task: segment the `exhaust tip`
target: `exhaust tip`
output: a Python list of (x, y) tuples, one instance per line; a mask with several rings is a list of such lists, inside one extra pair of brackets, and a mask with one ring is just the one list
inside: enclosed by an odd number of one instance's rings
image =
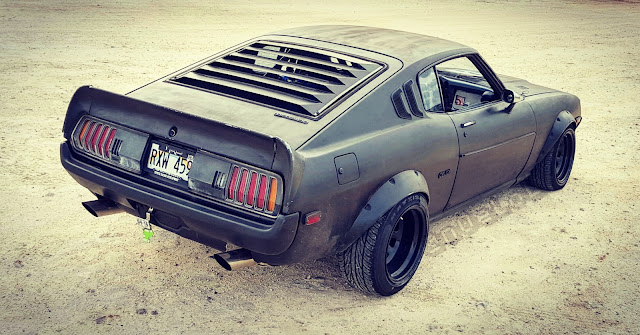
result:
[(98, 217), (98, 215), (94, 209), (92, 207), (90, 203), (91, 202), (83, 202), (82, 204), (85, 209), (91, 214), (95, 217)]
[(113, 214), (119, 213), (123, 211), (116, 203), (110, 200), (102, 198), (104, 199), (93, 200), (95, 201), (82, 202), (83, 207), (91, 214), (96, 217), (100, 217)]
[(218, 254), (216, 254), (212, 257), (218, 262), (218, 264), (226, 270), (229, 271), (233, 270), (232, 269), (229, 263), (223, 258)]
[(252, 258), (251, 251), (246, 249), (237, 249), (230, 251), (216, 254), (212, 256), (225, 270), (229, 271), (236, 270), (240, 268), (249, 267), (257, 265), (257, 262)]

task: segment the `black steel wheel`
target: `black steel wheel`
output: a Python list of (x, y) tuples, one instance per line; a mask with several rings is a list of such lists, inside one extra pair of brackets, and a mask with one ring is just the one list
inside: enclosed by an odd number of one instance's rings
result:
[(576, 144), (575, 131), (571, 128), (567, 128), (564, 132), (553, 148), (534, 168), (529, 179), (532, 185), (545, 190), (557, 190), (563, 188), (569, 179), (574, 160)]
[(395, 294), (405, 287), (417, 270), (424, 252), (428, 235), (428, 215), (426, 199), (421, 195), (416, 194), (403, 199), (383, 216), (366, 232), (346, 250), (338, 255), (340, 267), (348, 283), (353, 287), (368, 293), (386, 296)]
[(391, 282), (404, 282), (404, 279), (411, 270), (412, 266), (416, 261), (420, 247), (420, 234), (421, 226), (424, 225), (423, 212), (416, 208), (408, 210), (402, 214), (395, 224), (388, 239), (386, 250), (385, 264), (386, 274)]

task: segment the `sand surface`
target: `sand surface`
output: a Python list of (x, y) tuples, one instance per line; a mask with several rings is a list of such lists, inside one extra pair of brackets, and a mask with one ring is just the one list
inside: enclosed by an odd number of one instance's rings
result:
[[(397, 1), (286, 1), (270, 3), (261, 1), (1, 1), (0, 6), (0, 323), (0, 333), (202, 333), (310, 333), (314, 334), (375, 333), (399, 334), (450, 333), (640, 333), (640, 273), (639, 269), (640, 169), (640, 4), (620, 1), (531, 2), (527, 1)], [(577, 131), (577, 154), (571, 180), (561, 192), (545, 192), (520, 185), (433, 224), (427, 253), (412, 282), (399, 294), (390, 298), (368, 297), (346, 286), (332, 258), (281, 267), (258, 267), (227, 273), (208, 257), (218, 251), (158, 229), (152, 243), (145, 243), (133, 217), (122, 214), (95, 219), (79, 205), (93, 196), (73, 181), (59, 163), (60, 131), (68, 102), (77, 87), (89, 84), (122, 94), (245, 39), (274, 30), (310, 24), (359, 24), (406, 30), (454, 40), (477, 48), (496, 72), (526, 78), (532, 82), (570, 92), (581, 98), (584, 121)]]

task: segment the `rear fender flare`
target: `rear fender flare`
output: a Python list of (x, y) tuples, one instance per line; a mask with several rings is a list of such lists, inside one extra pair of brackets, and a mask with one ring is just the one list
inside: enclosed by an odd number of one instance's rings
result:
[(403, 199), (413, 194), (422, 194), (427, 202), (429, 201), (429, 192), (426, 180), (422, 174), (418, 171), (412, 170), (408, 170), (398, 173), (389, 179), (375, 191), (373, 195), (362, 209), (348, 232), (344, 236), (337, 249), (340, 253), (343, 251), (366, 231), (375, 224), (376, 220), (386, 213), (394, 206)]
[(540, 162), (552, 149), (555, 144), (559, 139), (567, 128), (571, 126), (575, 127), (576, 122), (571, 113), (565, 110), (559, 113), (555, 119), (555, 121), (539, 155), (536, 161), (536, 164)]

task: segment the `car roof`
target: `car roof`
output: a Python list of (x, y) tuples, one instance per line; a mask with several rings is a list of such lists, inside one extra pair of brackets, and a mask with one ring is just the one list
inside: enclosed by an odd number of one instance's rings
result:
[(449, 54), (476, 53), (475, 50), (465, 45), (455, 42), (431, 36), (396, 30), (373, 27), (345, 25), (318, 25), (293, 28), (275, 32), (269, 35), (278, 35), (303, 38), (328, 42), (367, 50), (385, 54), (401, 60), (406, 65), (417, 62), (430, 56), (444, 53)]

